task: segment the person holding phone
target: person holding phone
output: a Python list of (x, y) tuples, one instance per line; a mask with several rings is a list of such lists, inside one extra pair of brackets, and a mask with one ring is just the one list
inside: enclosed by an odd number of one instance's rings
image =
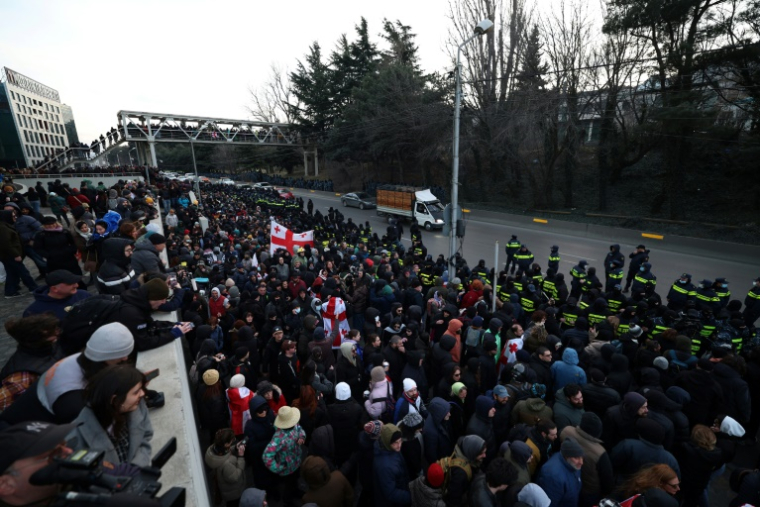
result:
[(217, 431), (212, 445), (207, 449), (204, 459), (205, 463), (214, 472), (223, 500), (227, 506), (238, 505), (241, 496), (246, 487), (245, 458), (246, 443), (242, 441), (238, 442), (232, 429), (227, 428)]

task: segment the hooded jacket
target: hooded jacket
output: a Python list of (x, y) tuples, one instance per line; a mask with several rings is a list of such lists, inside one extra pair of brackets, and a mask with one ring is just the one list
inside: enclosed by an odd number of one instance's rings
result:
[(451, 441), (449, 421), (444, 419), (450, 411), (449, 403), (439, 397), (435, 397), (430, 402), (428, 406), (428, 414), (425, 421), (423, 432), (423, 437), (425, 456), (427, 462), (432, 463), (446, 456), (450, 455), (454, 447)]
[(452, 319), (449, 323), (447, 328), (446, 335), (452, 336), (455, 340), (455, 344), (451, 351), (451, 355), (452, 359), (456, 364), (460, 364), (461, 360), (461, 347), (462, 349), (460, 332), (463, 326), (462, 322), (458, 319)]
[(497, 449), (497, 444), (493, 424), (493, 417), (489, 417), (489, 412), (494, 406), (494, 398), (486, 396), (479, 396), (476, 400), (475, 409), (475, 413), (471, 416), (466, 429), (466, 435), (478, 435), (485, 441), (488, 453), (487, 459), (494, 457)]
[(13, 212), (9, 210), (0, 210), (0, 260), (6, 261), (23, 255), (23, 248), (20, 237), (13, 224)]
[(418, 507), (446, 507), (446, 505), (442, 498), (443, 492), (441, 488), (434, 488), (430, 486), (424, 475), (420, 475), (414, 480), (409, 483), (409, 487), (413, 506)]
[(140, 241), (135, 246), (134, 252), (131, 257), (131, 265), (137, 276), (145, 272), (166, 272), (164, 265), (159, 256), (159, 253), (150, 241)]
[(452, 336), (444, 335), (439, 342), (434, 345), (432, 350), (431, 365), (431, 384), (436, 385), (443, 375), (444, 367), (448, 364), (453, 363), (451, 352), (456, 345), (456, 341)]
[(594, 413), (603, 419), (606, 413), (609, 408), (619, 404), (621, 401), (621, 396), (616, 390), (610, 387), (604, 382), (596, 382), (592, 381), (582, 386), (582, 390), (584, 401), (584, 409)]
[(510, 418), (513, 425), (521, 423), (531, 426), (535, 426), (540, 420), (553, 420), (553, 412), (551, 408), (547, 406), (544, 400), (540, 398), (529, 398), (524, 400), (519, 401), (512, 410)]
[(133, 241), (121, 238), (108, 238), (102, 244), (102, 252), (104, 261), (99, 270), (97, 276), (98, 291), (102, 294), (106, 294), (119, 295), (123, 292), (128, 289), (132, 281), (136, 276), (135, 272), (131, 267), (129, 258), (125, 256), (124, 250), (127, 246), (135, 244)]
[(577, 352), (571, 348), (566, 348), (563, 353), (562, 360), (554, 363), (551, 368), (554, 384), (554, 389), (559, 390), (571, 383), (582, 385), (587, 382), (586, 375), (582, 368), (578, 366), (579, 361)]

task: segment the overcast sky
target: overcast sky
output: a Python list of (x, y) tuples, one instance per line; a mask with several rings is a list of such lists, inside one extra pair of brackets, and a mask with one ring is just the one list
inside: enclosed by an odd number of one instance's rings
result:
[(444, 45), (449, 26), (447, 0), (385, 0), (373, 2), (343, 0), (237, 1), (214, 2), (195, 0), (131, 0), (119, 3), (108, 0), (1, 0), (0, 5), (0, 66), (6, 66), (59, 91), (62, 101), (73, 108), (80, 140), (88, 143), (106, 129), (116, 124), (116, 113), (121, 109), (239, 119), (248, 119), (249, 88), (261, 85), (267, 78), (272, 62), (293, 70), (297, 59), (302, 59), (311, 43), (317, 40), (328, 55), (343, 32), (353, 39), (354, 27), (363, 15), (367, 19), (373, 40), (378, 43), (382, 19), (400, 20), (416, 33), (422, 67), (427, 71), (451, 69)]

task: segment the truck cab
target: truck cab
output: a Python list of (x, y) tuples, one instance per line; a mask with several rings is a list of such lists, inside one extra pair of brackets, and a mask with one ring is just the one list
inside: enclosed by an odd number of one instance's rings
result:
[(419, 225), (424, 227), (427, 230), (442, 228), (444, 222), (443, 218), (444, 208), (440, 201), (428, 190), (415, 192), (416, 201), (414, 211), (414, 217)]

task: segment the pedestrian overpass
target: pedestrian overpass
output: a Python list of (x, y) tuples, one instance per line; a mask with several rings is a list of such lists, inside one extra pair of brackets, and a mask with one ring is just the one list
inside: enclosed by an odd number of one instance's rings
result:
[[(117, 114), (118, 129), (114, 129), (100, 136), (100, 140), (92, 144), (89, 148), (69, 148), (36, 169), (48, 169), (55, 164), (62, 170), (77, 164), (86, 163), (97, 165), (107, 165), (107, 155), (126, 143), (130, 143), (134, 148), (130, 152), (130, 164), (158, 166), (155, 147), (157, 143), (182, 143), (191, 145), (202, 144), (290, 147), (304, 148), (305, 174), (308, 174), (308, 156), (313, 155), (315, 166), (315, 174), (318, 174), (318, 163), (316, 153), (306, 151), (307, 144), (291, 124), (182, 115), (121, 110)], [(132, 159), (131, 153), (136, 150), (137, 160)]]

